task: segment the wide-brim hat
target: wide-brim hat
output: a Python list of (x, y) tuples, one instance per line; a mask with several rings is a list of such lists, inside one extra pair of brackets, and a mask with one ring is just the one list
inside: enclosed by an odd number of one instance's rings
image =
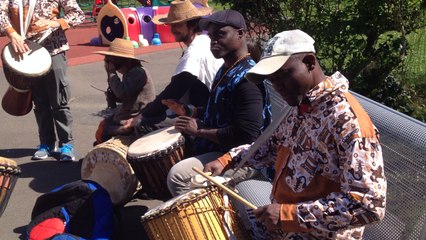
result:
[(131, 41), (119, 38), (115, 38), (110, 44), (109, 50), (107, 51), (99, 51), (93, 52), (96, 54), (113, 56), (139, 60), (139, 61), (148, 62), (135, 56), (135, 52), (133, 44)]
[(197, 8), (192, 1), (188, 0), (177, 0), (170, 3), (170, 7), (169, 11), (167, 15), (157, 15), (153, 17), (152, 21), (156, 24), (165, 24), (178, 23), (187, 21), (205, 16), (211, 13), (214, 10), (211, 8), (206, 6), (202, 6)]

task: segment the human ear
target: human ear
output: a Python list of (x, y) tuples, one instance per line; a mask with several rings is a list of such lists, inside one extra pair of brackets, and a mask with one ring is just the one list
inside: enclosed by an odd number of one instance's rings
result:
[(240, 38), (241, 40), (244, 35), (244, 30), (242, 29), (238, 29), (237, 32), (239, 36), (239, 40)]
[(316, 63), (316, 59), (314, 55), (312, 54), (308, 54), (304, 56), (302, 61), (306, 66), (308, 70), (308, 71), (312, 71), (315, 67)]

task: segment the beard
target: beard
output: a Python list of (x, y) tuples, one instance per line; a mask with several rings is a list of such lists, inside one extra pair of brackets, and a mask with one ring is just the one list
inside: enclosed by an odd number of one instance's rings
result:
[(174, 36), (176, 41), (179, 42), (184, 42), (188, 41), (189, 37), (188, 34), (182, 35), (184, 34), (177, 33), (173, 33)]

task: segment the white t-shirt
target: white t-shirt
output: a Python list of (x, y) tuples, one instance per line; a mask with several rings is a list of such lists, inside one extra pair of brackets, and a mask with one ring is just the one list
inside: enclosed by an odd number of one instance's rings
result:
[(210, 38), (206, 35), (196, 35), (194, 39), (185, 51), (180, 59), (175, 71), (174, 76), (182, 72), (188, 72), (195, 76), (208, 87), (209, 90), (211, 90), (212, 84), (215, 76), (217, 72), (224, 62), (223, 59), (216, 59), (213, 55), (210, 50)]

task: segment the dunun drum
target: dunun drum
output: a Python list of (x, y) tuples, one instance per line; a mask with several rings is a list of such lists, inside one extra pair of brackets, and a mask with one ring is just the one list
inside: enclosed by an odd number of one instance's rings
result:
[(167, 175), (172, 166), (184, 158), (184, 144), (185, 140), (181, 133), (172, 127), (163, 128), (150, 133), (140, 138), (130, 145), (127, 155), (127, 159), (137, 176), (142, 185), (143, 191), (155, 197), (166, 197), (170, 196), (167, 186)]
[(15, 185), (19, 175), (21, 173), (21, 169), (17, 166), (16, 162), (10, 159), (0, 157), (0, 212), (0, 217), (1, 217), (8, 203), (10, 197)]
[(141, 222), (150, 239), (175, 239), (196, 240), (207, 239), (212, 240), (221, 239), (247, 239), (240, 225), (236, 219), (236, 214), (227, 198), (217, 187), (212, 186), (204, 189), (196, 189), (182, 195), (176, 197), (154, 208), (141, 217)]
[(91, 180), (101, 185), (110, 195), (112, 203), (116, 205), (123, 205), (130, 201), (136, 191), (138, 182), (136, 177), (131, 167), (126, 159), (126, 154), (129, 146), (134, 139), (131, 137), (123, 137), (111, 139), (94, 147), (85, 157), (82, 162), (81, 171), (81, 178), (84, 180)]
[(27, 41), (30, 51), (24, 53), (22, 58), (19, 58), (14, 51), (11, 43), (8, 44), (3, 48), (1, 56), (3, 64), (3, 70), (6, 78), (10, 85), (15, 88), (21, 90), (29, 90), (33, 86), (39, 83), (42, 76), (46, 75), (50, 70), (52, 62), (51, 56), (47, 50), (36, 42)]

